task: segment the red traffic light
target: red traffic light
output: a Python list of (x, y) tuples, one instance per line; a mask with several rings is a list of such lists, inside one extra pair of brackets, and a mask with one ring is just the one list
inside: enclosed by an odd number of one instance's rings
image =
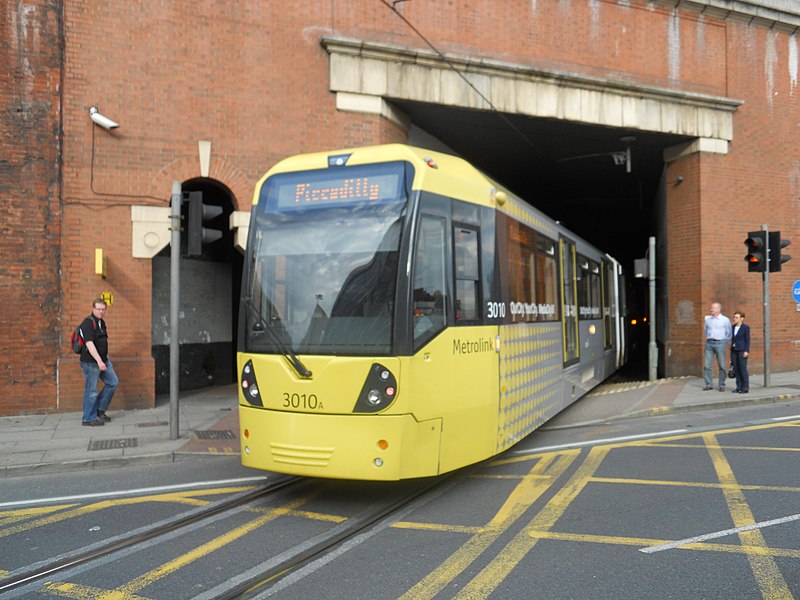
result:
[(747, 255), (743, 258), (748, 264), (748, 272), (765, 272), (766, 268), (765, 244), (766, 240), (766, 232), (760, 231), (749, 232), (747, 238), (744, 242), (747, 247)]

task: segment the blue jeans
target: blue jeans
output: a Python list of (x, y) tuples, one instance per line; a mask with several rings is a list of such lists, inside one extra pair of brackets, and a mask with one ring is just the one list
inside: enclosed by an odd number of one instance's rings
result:
[[(106, 371), (101, 371), (98, 365), (94, 362), (80, 362), (85, 378), (85, 387), (83, 401), (83, 414), (82, 421), (87, 422), (96, 419), (98, 415), (98, 410), (105, 412), (109, 406), (119, 382), (110, 360), (106, 360)], [(105, 385), (98, 395), (98, 381), (102, 381)]]
[(724, 389), (727, 373), (727, 369), (725, 365), (726, 341), (707, 341), (705, 345), (704, 354), (704, 378), (706, 386), (712, 386), (712, 369), (715, 356), (716, 357), (719, 371), (719, 387)]

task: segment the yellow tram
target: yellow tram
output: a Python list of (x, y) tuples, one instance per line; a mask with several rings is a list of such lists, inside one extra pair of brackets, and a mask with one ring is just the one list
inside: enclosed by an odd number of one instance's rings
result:
[(255, 190), (243, 276), (238, 355), (241, 455), (244, 466), (306, 476), (374, 480), (393, 480), (438, 475), (482, 460), (506, 450), (613, 373), (625, 361), (621, 265), (497, 185), (464, 160), (449, 155), (398, 144), (295, 156), (280, 162), (260, 180)]

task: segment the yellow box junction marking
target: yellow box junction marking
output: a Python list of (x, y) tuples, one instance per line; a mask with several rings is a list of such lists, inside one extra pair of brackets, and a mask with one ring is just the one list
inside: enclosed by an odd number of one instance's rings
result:
[(595, 447), (590, 450), (588, 456), (568, 481), (522, 531), (518, 533), (494, 559), (471, 581), (459, 593), (455, 598), (486, 598), (501, 584), (504, 579), (535, 545), (538, 540), (530, 535), (529, 531), (547, 531), (551, 529), (573, 501), (585, 487), (610, 450), (608, 447)]
[[(798, 426), (798, 421), (726, 429), (710, 433), (693, 433), (599, 445), (592, 448), (567, 482), (512, 540), (457, 594), (459, 598), (483, 598), (491, 594), (541, 539), (570, 542), (621, 545), (639, 548), (672, 543), (676, 540), (556, 532), (551, 530), (577, 497), (591, 483), (707, 488), (721, 490), (736, 528), (755, 524), (755, 520), (744, 496), (744, 491), (761, 490), (798, 493), (800, 488), (787, 486), (739, 485), (723, 451), (745, 450), (749, 451), (798, 452), (797, 448), (722, 445), (717, 439), (725, 434)], [(517, 464), (527, 461), (535, 463), (528, 473), (520, 475), (482, 475), (478, 477), (519, 478), (520, 482), (488, 523), (481, 527), (431, 523), (397, 522), (392, 527), (469, 535), (469, 539), (446, 560), (403, 595), (404, 599), (430, 598), (440, 593), (495, 543), (579, 458), (583, 449), (553, 451), (496, 460), (490, 466)], [(706, 448), (717, 474), (717, 482), (672, 481), (598, 477), (595, 473), (609, 453), (617, 448), (650, 447)], [(278, 509), (267, 510), (262, 516), (136, 579), (115, 591), (104, 591), (70, 584), (48, 584), (47, 592), (77, 598), (102, 598), (106, 600), (135, 600), (137, 591), (203, 556), (220, 548), (279, 516), (289, 515), (340, 522), (344, 518), (297, 509), (307, 500), (301, 499)], [(791, 591), (775, 563), (774, 558), (800, 559), (800, 549), (768, 548), (760, 530), (737, 531), (740, 544), (694, 542), (674, 548), (680, 551), (702, 551), (746, 555), (764, 599), (791, 598)], [(676, 443), (687, 440), (699, 440), (699, 444)], [(36, 521), (46, 523), (50, 517)], [(80, 514), (80, 510), (64, 513)]]
[[(716, 435), (709, 433), (702, 435), (704, 441), (707, 445), (710, 456), (719, 481), (725, 485), (722, 490), (735, 527), (750, 525), (756, 522), (742, 490), (739, 486), (732, 469), (724, 454), (718, 445)], [(745, 552), (754, 575), (765, 599), (785, 599), (794, 597), (773, 559), (760, 553), (750, 552)], [(738, 535), (743, 545), (766, 549), (767, 545), (761, 531), (756, 529), (740, 532)]]
[[(515, 522), (519, 519), (535, 500), (539, 498), (566, 470), (580, 453), (576, 450), (542, 458), (514, 489), (505, 502), (488, 524), (480, 531), (476, 533), (457, 551), (432, 572), (404, 594), (401, 598), (405, 600), (419, 600), (433, 597), (473, 562)], [(550, 478), (542, 481), (541, 474), (547, 474)]]
[(113, 590), (102, 590), (97, 588), (67, 583), (47, 583), (42, 591), (49, 592), (55, 595), (79, 599), (110, 600), (141, 600), (145, 597), (136, 595), (137, 592), (199, 559), (237, 540), (267, 523), (285, 515), (293, 513), (296, 509), (319, 495), (322, 491), (318, 490), (280, 507), (268, 510), (264, 514), (172, 560), (148, 572)]
[[(629, 441), (596, 446), (569, 481), (512, 541), (458, 594), (457, 598), (484, 598), (491, 594), (540, 539), (633, 546), (638, 548), (668, 543), (673, 540), (553, 532), (551, 529), (573, 501), (588, 484), (598, 482), (631, 485), (681, 486), (722, 490), (732, 509), (736, 511), (735, 521), (746, 525), (755, 522), (744, 501), (742, 490), (765, 490), (799, 493), (798, 487), (745, 485), (738, 483), (724, 460), (722, 449), (783, 452), (798, 452), (797, 448), (746, 446), (721, 446), (713, 435), (691, 433), (644, 440)], [(610, 450), (633, 446), (650, 447), (708, 448), (721, 474), (716, 483), (631, 479), (598, 477), (594, 474)], [(721, 552), (747, 555), (765, 598), (792, 598), (791, 594), (773, 561), (775, 557), (800, 558), (800, 549), (768, 548), (761, 534), (756, 531), (745, 537), (740, 534), (741, 544), (728, 544), (701, 542), (681, 546), (680, 550)], [(476, 543), (476, 536), (483, 535), (486, 542), (486, 528), (465, 527), (404, 522), (393, 526), (433, 531), (462, 532), (473, 536), (444, 563), (406, 593), (403, 598), (429, 598), (440, 592), (471, 564), (486, 547)], [(540, 469), (535, 468), (522, 477), (521, 486), (554, 472), (541, 473), (541, 467), (546, 467), (553, 451), (501, 459), (491, 462), (491, 467), (535, 461)], [(798, 422), (768, 424), (720, 430), (717, 435), (784, 427), (796, 427)], [(508, 527), (513, 521), (497, 521), (503, 509), (490, 522)], [(691, 439), (700, 439), (703, 443), (697, 445), (672, 443)], [(540, 494), (528, 496), (528, 509)], [(493, 540), (503, 531), (496, 531)], [(501, 479), (514, 476), (498, 475)]]

